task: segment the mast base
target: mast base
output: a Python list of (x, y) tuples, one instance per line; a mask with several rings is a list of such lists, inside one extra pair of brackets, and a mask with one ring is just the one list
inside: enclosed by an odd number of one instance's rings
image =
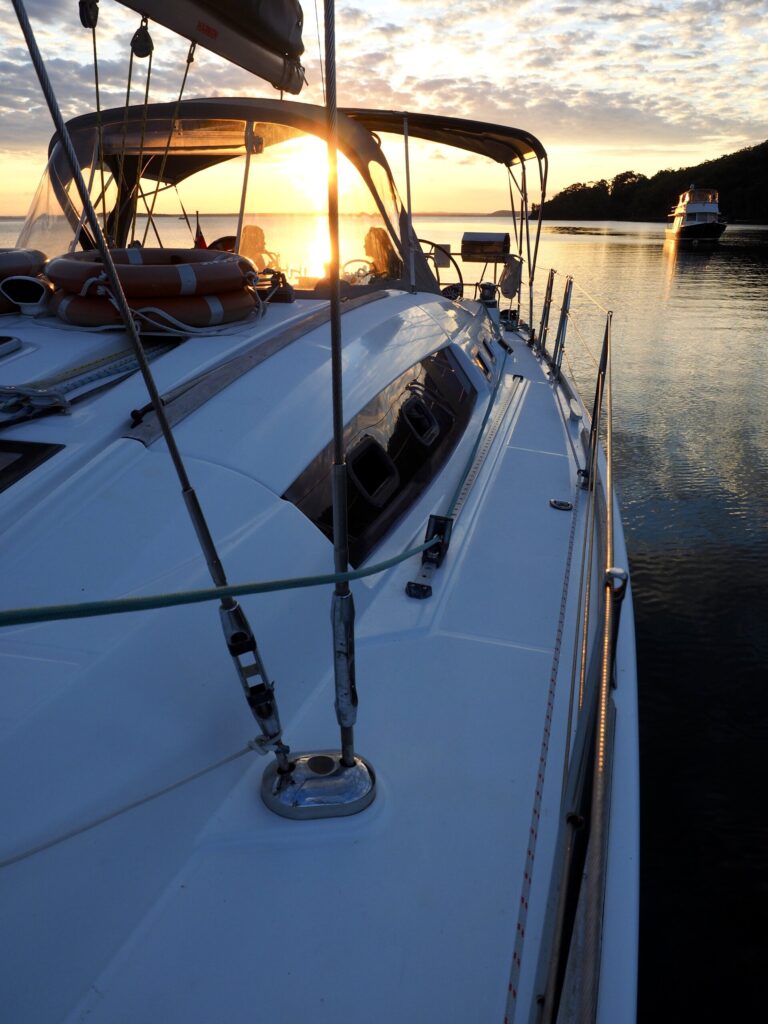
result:
[(279, 774), (277, 761), (270, 762), (262, 777), (261, 796), (267, 807), (280, 816), (300, 820), (348, 816), (358, 813), (370, 805), (375, 796), (376, 788), (375, 774), (370, 764), (357, 755), (353, 766), (343, 766), (340, 751), (315, 751), (292, 756), (293, 771), (287, 775)]

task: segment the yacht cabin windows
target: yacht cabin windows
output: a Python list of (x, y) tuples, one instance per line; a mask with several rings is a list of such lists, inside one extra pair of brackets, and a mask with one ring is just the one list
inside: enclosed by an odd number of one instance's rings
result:
[[(466, 428), (478, 394), (450, 349), (442, 349), (413, 366), (385, 387), (345, 427), (351, 565), (359, 566), (396, 521), (411, 507), (444, 465)], [(331, 540), (333, 534), (332, 521), (331, 471), (333, 462), (332, 441), (317, 456), (284, 493), (283, 498), (293, 503)]]
[(0, 492), (6, 490), (59, 451), (63, 450), (64, 445), (47, 443), (7, 440), (0, 440)]

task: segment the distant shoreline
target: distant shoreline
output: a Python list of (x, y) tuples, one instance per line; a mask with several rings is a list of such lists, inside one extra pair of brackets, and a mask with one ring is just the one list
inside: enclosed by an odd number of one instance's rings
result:
[[(664, 224), (667, 220), (653, 219), (642, 220), (614, 217), (579, 217), (545, 216), (542, 223), (546, 225), (555, 222), (599, 223), (603, 222), (624, 223)], [(419, 213), (414, 215), (415, 219), (433, 218), (448, 219), (475, 219), (512, 218), (510, 211), (496, 211), (491, 213), (469, 212), (452, 213), (444, 212)], [(734, 225), (748, 225), (763, 226), (768, 225), (768, 221), (757, 220), (729, 219), (728, 223)], [(219, 213), (201, 213), (200, 218), (212, 218), (237, 217), (235, 213)], [(0, 223), (26, 219), (26, 213), (17, 215), (0, 215)], [(154, 214), (157, 219), (179, 220), (183, 218), (176, 214)], [(296, 214), (276, 213), (268, 216), (296, 216)], [(536, 217), (531, 216), (530, 221), (535, 224)], [(306, 214), (306, 216), (321, 216), (321, 214)], [(348, 216), (358, 216), (356, 213)]]
[[(500, 217), (511, 217), (510, 211), (498, 211), (490, 213), (478, 212), (438, 212), (423, 212), (415, 213), (414, 217), (469, 218)], [(236, 210), (226, 212), (201, 212), (199, 217), (237, 217)], [(0, 215), (0, 221), (26, 219), (26, 213), (11, 215)], [(178, 219), (183, 219), (182, 215), (176, 214), (155, 213), (155, 218)], [(270, 216), (297, 216), (293, 211), (275, 211), (274, 213), (264, 214)], [(307, 216), (322, 216), (324, 211), (311, 213), (301, 214)], [(366, 216), (365, 212), (357, 214), (342, 214), (342, 216)]]

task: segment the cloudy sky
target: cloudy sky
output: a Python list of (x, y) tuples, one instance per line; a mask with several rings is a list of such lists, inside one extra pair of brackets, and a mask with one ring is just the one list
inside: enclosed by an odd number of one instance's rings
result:
[[(336, 13), (340, 104), (405, 109), (471, 117), (523, 127), (540, 138), (551, 155), (550, 194), (572, 182), (593, 180), (630, 169), (649, 174), (662, 168), (685, 166), (768, 138), (768, 0), (680, 0), (574, 3), (551, 0), (467, 0), (453, 4), (440, 0), (339, 0)], [(0, 163), (2, 183), (0, 215), (26, 211), (41, 169), (51, 125), (9, 0), (0, 0)], [(91, 34), (80, 27), (76, 0), (27, 0), (26, 5), (66, 117), (94, 107)], [(128, 44), (140, 18), (111, 0), (100, 0), (99, 63), (103, 106), (119, 106), (125, 99)], [(274, 90), (199, 49), (185, 95), (275, 94)], [(151, 99), (174, 99), (183, 73), (186, 45), (156, 27)], [(483, 209), (484, 202), (466, 199), (467, 175), (454, 177), (447, 167), (427, 191), (434, 209)], [(305, 63), (310, 84), (300, 98), (322, 102), (314, 2), (305, 1)], [(134, 98), (138, 102), (144, 79), (140, 72)]]

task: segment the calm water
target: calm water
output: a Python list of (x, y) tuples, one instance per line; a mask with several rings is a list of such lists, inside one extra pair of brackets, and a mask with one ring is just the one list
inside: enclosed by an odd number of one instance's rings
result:
[(720, 248), (711, 253), (683, 252), (663, 243), (662, 226), (616, 223), (585, 226), (552, 225), (542, 241), (541, 264), (569, 270), (590, 293), (615, 310), (615, 441), (617, 472), (631, 564), (638, 640), (642, 795), (640, 1020), (645, 1021), (758, 1020), (758, 980), (765, 965), (766, 873), (768, 866), (768, 830), (762, 813), (768, 696), (768, 415), (768, 230), (729, 227)]
[(562, 227), (545, 236), (542, 263), (567, 267), (592, 293), (609, 302), (617, 314), (615, 401), (617, 469), (633, 577), (638, 638), (642, 771), (641, 1020), (757, 1019), (758, 981), (765, 963), (767, 831), (762, 813), (768, 676), (768, 416), (768, 231), (729, 228), (719, 249), (709, 254), (664, 248), (660, 230), (648, 225), (606, 224), (585, 233)]
[[(539, 266), (569, 272), (587, 292), (615, 311), (614, 378), (615, 459), (632, 572), (638, 644), (642, 796), (640, 1021), (729, 1021), (766, 1019), (761, 979), (766, 961), (765, 923), (768, 918), (768, 829), (764, 815), (768, 692), (768, 228), (730, 227), (714, 252), (680, 251), (663, 240), (663, 225), (620, 223), (550, 224), (542, 238)], [(598, 352), (601, 323), (581, 290), (573, 294), (575, 317), (568, 344), (579, 377), (589, 362), (577, 358), (584, 339)], [(453, 222), (423, 220), (419, 233), (439, 242)]]
[[(768, 229), (730, 226), (715, 252), (683, 252), (664, 244), (662, 225), (615, 223), (548, 225), (542, 239), (539, 266), (573, 274), (577, 284), (567, 353), (585, 394), (600, 341), (603, 316), (585, 293), (615, 311), (614, 419), (617, 474), (632, 571), (638, 641), (642, 769), (641, 1021), (757, 1020), (758, 980), (764, 966), (768, 845), (763, 803), (768, 667), (768, 325)], [(462, 230), (499, 230), (504, 225), (489, 219), (420, 218), (419, 236), (457, 246)], [(208, 238), (231, 231), (228, 220), (201, 218)], [(0, 220), (0, 245), (13, 244), (20, 224)], [(176, 221), (177, 244), (186, 244), (184, 224)], [(534, 322), (538, 324), (541, 296), (537, 293)]]

